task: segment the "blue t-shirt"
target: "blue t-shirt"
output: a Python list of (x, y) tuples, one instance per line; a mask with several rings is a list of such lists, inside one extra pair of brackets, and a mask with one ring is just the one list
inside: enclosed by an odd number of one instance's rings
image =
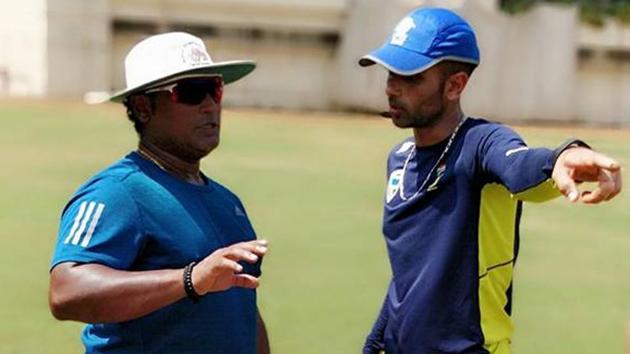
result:
[(522, 200), (543, 201), (559, 195), (549, 179), (553, 166), (554, 150), (542, 148), (529, 148), (517, 134), (505, 126), (480, 119), (468, 118), (461, 127), (444, 159), (438, 162), (449, 140), (427, 147), (416, 147), (414, 139), (410, 138), (397, 145), (390, 153), (387, 166), (388, 184), (385, 199), (383, 228), (392, 270), (392, 277), (380, 315), (365, 345), (364, 353), (372, 353), (384, 348), (388, 354), (481, 354), (490, 352), (498, 345), (509, 345), (513, 330), (511, 314), (512, 271), (518, 251), (518, 230)]
[[(218, 249), (238, 242), (254, 240), (256, 236), (239, 199), (226, 188), (204, 176), (207, 184), (203, 186), (193, 185), (175, 177), (133, 152), (87, 181), (73, 196), (63, 211), (56, 248), (50, 269), (62, 262), (96, 263), (120, 270), (138, 271), (181, 268), (193, 261), (199, 261)], [(250, 354), (255, 352), (256, 326), (256, 291), (251, 289), (233, 288), (226, 291), (206, 294), (197, 304), (186, 298), (138, 319), (112, 324), (87, 324), (82, 336), (87, 353), (195, 353)], [(245, 273), (260, 276), (260, 265), (243, 264)]]

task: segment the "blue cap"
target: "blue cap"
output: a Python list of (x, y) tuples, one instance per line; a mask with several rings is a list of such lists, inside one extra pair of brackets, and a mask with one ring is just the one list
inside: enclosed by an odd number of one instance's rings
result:
[(449, 60), (475, 64), (479, 64), (480, 57), (475, 35), (470, 25), (462, 18), (451, 10), (440, 8), (421, 8), (413, 11), (399, 22), (385, 44), (379, 48), (364, 56), (359, 61), (360, 66), (368, 66), (378, 63), (394, 73), (405, 76), (413, 75), (424, 71), (444, 60)]

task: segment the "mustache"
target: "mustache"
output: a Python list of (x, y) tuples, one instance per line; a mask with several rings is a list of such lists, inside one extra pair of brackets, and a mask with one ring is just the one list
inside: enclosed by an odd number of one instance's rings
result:
[[(401, 106), (398, 101), (394, 98), (390, 97), (389, 99), (388, 97), (388, 103), (390, 107), (401, 107)], [(381, 117), (391, 119), (392, 117), (391, 113), (388, 111), (383, 111), (378, 114), (381, 116)]]

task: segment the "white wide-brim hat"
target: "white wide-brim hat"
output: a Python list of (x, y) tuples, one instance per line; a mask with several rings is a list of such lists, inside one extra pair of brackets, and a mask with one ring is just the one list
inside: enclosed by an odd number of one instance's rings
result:
[(136, 44), (130, 51), (125, 59), (125, 66), (126, 88), (115, 93), (110, 97), (110, 101), (117, 102), (123, 102), (127, 96), (177, 81), (184, 78), (216, 76), (221, 76), (226, 84), (236, 81), (253, 71), (257, 64), (250, 60), (241, 60), (218, 62), (213, 62), (203, 42), (200, 38), (184, 32), (172, 32), (151, 36)]

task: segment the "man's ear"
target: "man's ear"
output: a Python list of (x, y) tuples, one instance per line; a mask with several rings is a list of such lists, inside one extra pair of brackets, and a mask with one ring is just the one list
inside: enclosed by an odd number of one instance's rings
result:
[(445, 90), (444, 94), (447, 99), (451, 101), (459, 100), (467, 84), (469, 77), (465, 72), (461, 71), (449, 76), (446, 80)]
[(136, 116), (140, 121), (141, 123), (145, 124), (150, 121), (153, 115), (153, 109), (151, 101), (148, 96), (144, 95), (136, 95), (129, 97), (131, 106), (134, 111)]

